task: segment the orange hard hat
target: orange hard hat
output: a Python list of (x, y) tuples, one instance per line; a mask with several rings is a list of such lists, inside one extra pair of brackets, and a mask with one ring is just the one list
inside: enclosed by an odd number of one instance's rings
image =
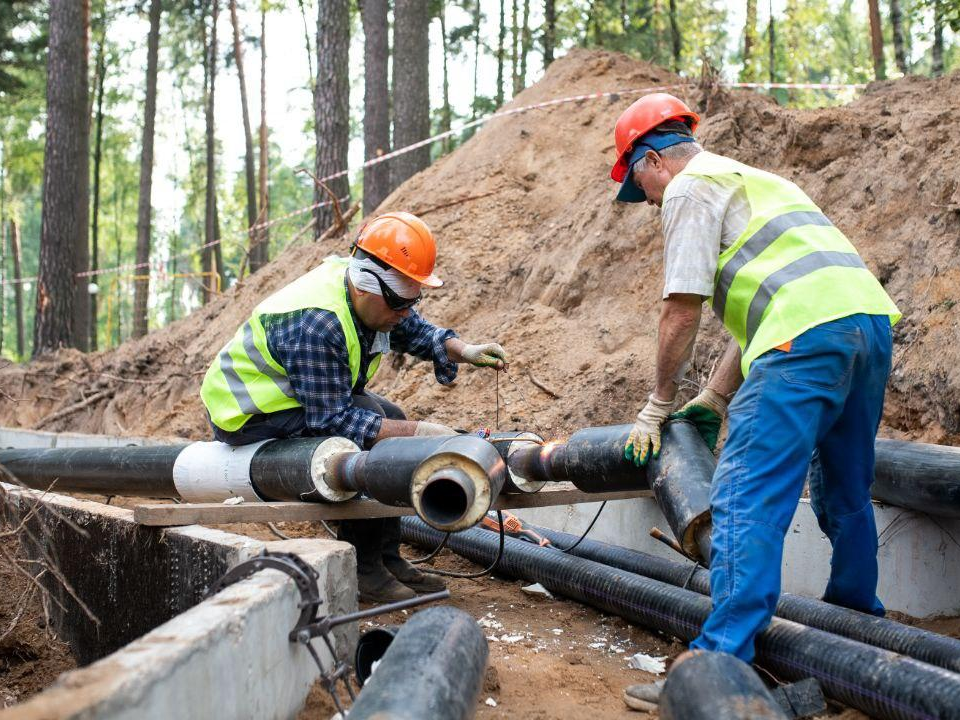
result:
[(680, 99), (667, 93), (653, 93), (642, 97), (628, 107), (618, 118), (615, 128), (615, 140), (617, 159), (611, 171), (611, 178), (621, 184), (629, 171), (628, 162), (635, 143), (638, 139), (664, 122), (675, 120), (686, 122), (690, 127), (691, 131), (695, 131), (701, 118)]
[(420, 219), (409, 212), (392, 212), (378, 216), (361, 228), (354, 246), (410, 278), (428, 287), (440, 287), (443, 283), (433, 272), (436, 259), (436, 245), (432, 230)]

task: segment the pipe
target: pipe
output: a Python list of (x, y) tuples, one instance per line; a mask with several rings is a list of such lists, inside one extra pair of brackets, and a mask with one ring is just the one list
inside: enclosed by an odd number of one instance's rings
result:
[[(960, 675), (928, 664), (776, 617), (757, 639), (757, 661), (779, 676), (791, 680), (816, 677), (828, 695), (841, 702), (883, 720), (906, 720), (954, 717), (960, 704)], [(507, 537), (498, 572), (530, 582), (538, 582), (554, 592), (688, 642), (696, 636), (710, 611), (710, 600), (702, 595), (617, 569)], [(489, 563), (497, 554), (499, 538), (477, 528), (450, 536), (446, 546), (474, 562)], [(412, 517), (401, 520), (404, 540), (426, 547), (435, 547), (443, 537)]]
[(474, 717), (488, 657), (487, 642), (481, 629), (470, 615), (454, 607), (440, 606), (418, 612), (400, 628), (375, 671), (366, 682), (349, 712), (350, 720), (425, 720), (461, 720)]
[(717, 462), (692, 422), (684, 420), (672, 420), (663, 425), (660, 455), (649, 460), (647, 477), (657, 503), (685, 554), (707, 566), (710, 558), (710, 539), (712, 528), (710, 508), (711, 481)]
[(748, 665), (734, 656), (724, 653), (700, 652), (674, 663), (667, 678), (659, 698), (659, 717), (663, 720), (787, 720), (787, 716), (754, 670)]
[(397, 634), (399, 626), (387, 626), (374, 628), (362, 634), (358, 641), (354, 659), (354, 667), (358, 682), (362, 687), (373, 672), (375, 664), (379, 663)]
[(505, 465), (492, 445), (481, 438), (468, 435), (388, 438), (379, 442), (369, 451), (332, 457), (322, 479), (331, 487), (361, 492), (387, 505), (413, 507), (421, 518), (437, 529), (451, 532), (472, 526), (481, 520), (501, 490), (505, 477)]
[(532, 432), (496, 432), (489, 435), (488, 440), (496, 448), (507, 467), (506, 479), (502, 493), (534, 493), (542, 489), (546, 482), (542, 480), (538, 481), (531, 481), (520, 474), (520, 466), (514, 468), (510, 466), (510, 458), (518, 452), (526, 451), (534, 452), (545, 443), (543, 438)]
[(329, 487), (322, 479), (325, 465), (332, 455), (360, 451), (355, 444), (342, 437), (268, 440), (243, 446), (231, 446), (217, 442), (197, 442), (186, 445), (0, 450), (0, 463), (23, 484), (33, 489), (144, 497), (167, 497), (193, 502), (218, 502), (235, 496), (251, 502), (266, 500), (296, 500), (320, 502), (337, 502), (352, 498), (357, 492)]
[[(960, 640), (906, 625), (889, 619), (876, 617), (800, 595), (782, 593), (776, 609), (776, 616), (907, 656), (960, 674)], [(710, 595), (709, 571), (642, 552), (585, 538), (570, 553), (579, 557), (657, 580), (674, 586), (687, 588), (703, 595)], [(578, 536), (525, 523), (527, 528), (550, 541), (555, 547), (568, 547), (577, 540)]]
[(875, 478), (871, 491), (874, 498), (885, 503), (944, 517), (960, 518), (960, 447), (941, 446), (932, 444), (877, 438), (875, 446), (876, 455)]

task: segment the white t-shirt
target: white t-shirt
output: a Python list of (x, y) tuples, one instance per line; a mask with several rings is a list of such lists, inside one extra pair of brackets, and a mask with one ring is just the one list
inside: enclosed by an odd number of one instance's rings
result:
[[(722, 181), (681, 174), (674, 178), (665, 189), (661, 215), (662, 229), (665, 241), (664, 252), (665, 282), (663, 293), (664, 300), (674, 293), (697, 294), (706, 297), (713, 294), (714, 280), (720, 253), (731, 245), (744, 231), (749, 221), (751, 213), (744, 189), (734, 181)], [(711, 155), (705, 151), (693, 156), (686, 167), (695, 172), (701, 159)]]

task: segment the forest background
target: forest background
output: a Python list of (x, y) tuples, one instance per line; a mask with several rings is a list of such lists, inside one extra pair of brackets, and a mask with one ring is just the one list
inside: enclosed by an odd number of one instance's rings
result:
[[(960, 0), (786, 0), (725, 3), (714, 0), (244, 0), (0, 0), (0, 356), (18, 362), (65, 345), (91, 351), (111, 347), (182, 317), (291, 245), (315, 239), (341, 219), (330, 198), (354, 221), (377, 207), (392, 189), (482, 128), (472, 122), (489, 115), (538, 78), (549, 63), (572, 47), (605, 47), (653, 62), (693, 79), (707, 67), (726, 81), (857, 84), (912, 74), (943, 75), (960, 65)], [(769, 90), (781, 105), (816, 106), (847, 102), (857, 90)], [(444, 139), (364, 169), (363, 162), (445, 131)], [(350, 170), (320, 186), (314, 180)]]

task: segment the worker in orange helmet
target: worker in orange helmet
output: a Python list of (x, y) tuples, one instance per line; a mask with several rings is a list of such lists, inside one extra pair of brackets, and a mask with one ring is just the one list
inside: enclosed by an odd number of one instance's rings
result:
[[(901, 314), (845, 236), (794, 182), (702, 148), (694, 136), (700, 118), (677, 97), (658, 92), (641, 98), (624, 111), (614, 128), (617, 157), (610, 177), (620, 184), (618, 200), (659, 206), (664, 239), (665, 284), (658, 328), (655, 387), (637, 417), (624, 449), (626, 459), (643, 466), (660, 452), (662, 425), (677, 415), (695, 424), (710, 450), (716, 447), (723, 418), (728, 417), (728, 434), (712, 480), (710, 574), (713, 608), (692, 648), (733, 654), (745, 662), (753, 661), (756, 637), (769, 623), (779, 598), (784, 537), (800, 498), (812, 459), (816, 459), (809, 484), (812, 506), (833, 547), (830, 577), (823, 600), (878, 616), (885, 612), (878, 597), (877, 536), (870, 496), (874, 465), (874, 444), (891, 363), (892, 327)], [(673, 413), (678, 388), (695, 341), (705, 299), (732, 338), (702, 392)], [(630, 707), (646, 709), (656, 689), (631, 686), (623, 696)]]
[[(443, 283), (434, 273), (437, 247), (432, 232), (422, 220), (406, 211), (380, 215), (361, 228), (349, 258), (333, 256), (261, 302), (229, 343), (219, 352), (206, 374), (200, 391), (216, 439), (235, 446), (268, 439), (310, 436), (343, 436), (366, 448), (387, 437), (457, 434), (451, 428), (434, 422), (409, 420), (397, 405), (365, 388), (386, 352), (402, 352), (433, 363), (435, 378), (443, 385), (455, 380), (460, 362), (505, 372), (509, 359), (498, 343), (467, 344), (452, 331), (429, 324), (415, 310), (423, 288), (439, 288)], [(414, 597), (417, 592), (435, 592), (445, 587), (439, 577), (424, 574), (401, 558), (399, 518), (341, 521), (338, 537), (356, 547), (360, 598), (363, 602), (389, 602)]]

